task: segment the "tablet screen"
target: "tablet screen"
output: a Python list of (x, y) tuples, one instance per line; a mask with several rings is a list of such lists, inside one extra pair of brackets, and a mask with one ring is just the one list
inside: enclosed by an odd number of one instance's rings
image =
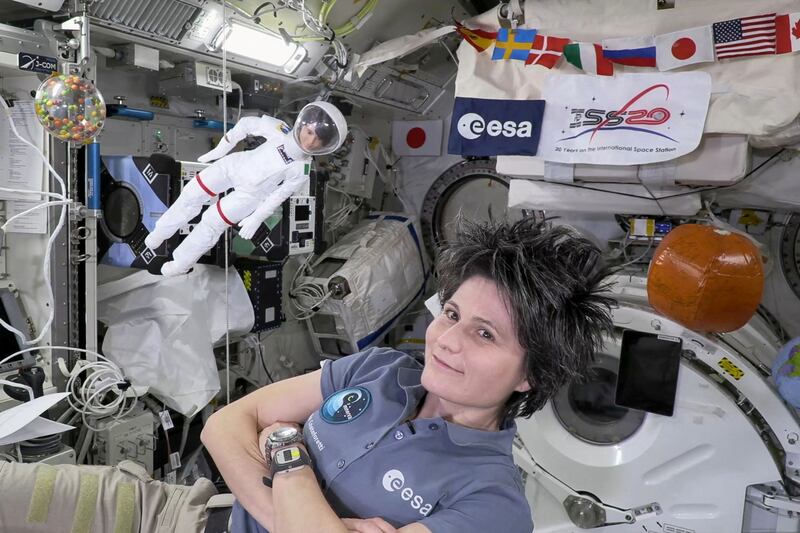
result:
[(624, 330), (622, 338), (620, 360), (616, 391), (616, 405), (668, 416), (673, 414), (682, 346), (681, 338), (629, 330)]

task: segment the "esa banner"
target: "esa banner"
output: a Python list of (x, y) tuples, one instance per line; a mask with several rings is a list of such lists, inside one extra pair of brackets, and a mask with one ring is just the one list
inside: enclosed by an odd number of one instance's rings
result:
[(545, 102), (541, 100), (506, 100), (456, 97), (452, 116), (448, 147), (448, 152), (452, 154), (472, 156), (515, 155), (536, 155), (541, 131)]
[(611, 77), (578, 76), (548, 76), (543, 92), (547, 105), (539, 150), (539, 157), (552, 162), (615, 165), (635, 165), (666, 161), (689, 153), (697, 147), (701, 139), (710, 100), (711, 78), (706, 72), (685, 72), (687, 73), (628, 74)]

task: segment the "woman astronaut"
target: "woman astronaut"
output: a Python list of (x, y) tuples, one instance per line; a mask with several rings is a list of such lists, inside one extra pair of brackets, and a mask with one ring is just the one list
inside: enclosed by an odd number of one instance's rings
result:
[(600, 294), (602, 280), (608, 272), (595, 245), (563, 226), (552, 227), (530, 219), (496, 226), (462, 223), (456, 238), (438, 255), (436, 268), (442, 311), (426, 330), (424, 364), (392, 348), (375, 348), (325, 363), (321, 370), (265, 386), (216, 412), (207, 420), (201, 438), (237, 500), (233, 508), (231, 533), (349, 532), (354, 533), (460, 533), (479, 532), (530, 533), (534, 526), (512, 453), (516, 417), (530, 417), (568, 381), (583, 374), (601, 344), (603, 333), (611, 330), (610, 299)]
[[(201, 438), (236, 499), (231, 515), (231, 533), (462, 533), (479, 532), (530, 533), (534, 524), (512, 453), (516, 417), (530, 417), (566, 383), (583, 373), (612, 326), (609, 308), (614, 302), (600, 293), (607, 270), (595, 245), (562, 226), (554, 227), (528, 219), (512, 224), (490, 225), (462, 224), (456, 237), (437, 257), (437, 280), (442, 310), (426, 330), (424, 364), (392, 348), (375, 348), (325, 363), (320, 370), (267, 385), (215, 412), (206, 422)], [(222, 508), (209, 518), (204, 507), (215, 490), (209, 479), (199, 478), (192, 487), (151, 481), (142, 467), (126, 460), (118, 466), (54, 465), (0, 462), (0, 531), (28, 532), (111, 531), (166, 533), (218, 533), (229, 518)], [(221, 528), (211, 522), (221, 517)]]
[[(333, 153), (342, 145), (347, 133), (347, 125), (344, 116), (333, 104), (319, 101), (308, 104), (300, 112), (292, 130), (281, 120), (266, 116), (242, 118), (214, 149), (199, 158), (200, 162), (216, 161), (187, 183), (176, 202), (162, 215), (144, 242), (147, 247), (154, 250), (197, 215), (204, 205), (208, 204), (220, 194), (233, 189), (204, 213), (200, 222), (173, 252), (173, 260), (162, 265), (161, 273), (167, 277), (186, 273), (203, 254), (213, 246), (227, 227), (239, 224), (241, 238), (250, 239), (264, 220), (288, 198), (302, 187), (308, 178), (313, 156)], [(262, 136), (267, 140), (255, 150), (225, 155), (248, 135)]]

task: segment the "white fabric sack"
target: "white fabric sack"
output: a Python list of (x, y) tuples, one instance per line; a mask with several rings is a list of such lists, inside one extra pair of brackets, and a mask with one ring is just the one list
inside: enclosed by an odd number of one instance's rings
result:
[[(630, 184), (597, 184), (592, 188), (601, 190), (593, 190), (564, 186), (563, 184), (512, 178), (509, 189), (509, 208), (528, 209), (551, 211), (565, 211), (572, 214), (579, 213), (634, 213), (646, 215), (661, 215), (663, 210), (670, 215), (692, 216), (702, 207), (699, 193), (661, 199), (661, 197), (686, 192), (685, 188), (667, 188), (649, 187), (650, 191), (658, 197), (661, 207), (653, 200), (648, 198), (649, 194), (643, 186)], [(638, 195), (642, 198), (636, 198), (615, 193)]]
[[(796, 211), (800, 208), (800, 189), (797, 185), (800, 172), (800, 158), (794, 156), (794, 152), (786, 152), (766, 165), (747, 180), (735, 187), (710, 192), (705, 194), (713, 195), (714, 200), (722, 207), (746, 207), (777, 210)], [(753, 158), (753, 168), (757, 167), (774, 153), (774, 149), (768, 152), (754, 153)]]
[[(525, 8), (526, 18), (525, 27), (538, 29), (542, 34), (567, 37), (575, 41), (598, 43), (607, 38), (658, 35), (739, 17), (773, 12), (790, 13), (797, 11), (797, 0), (763, 0), (759, 2), (744, 0), (680, 0), (673, 9), (657, 10), (655, 0), (527, 0)], [(774, 133), (793, 120), (800, 112), (800, 92), (794, 89), (800, 85), (800, 54), (782, 54), (697, 64), (681, 68), (681, 73), (696, 70), (708, 72), (712, 78), (712, 97), (705, 128), (705, 132), (736, 133), (763, 135)], [(520, 61), (492, 61), (490, 52), (478, 54), (468, 43), (462, 42), (458, 49), (459, 67), (456, 82), (456, 96), (465, 97), (507, 99), (540, 99), (545, 78), (552, 74), (585, 75), (564, 61), (552, 70), (525, 65)], [(498, 28), (495, 8), (464, 23), (468, 27), (477, 27), (492, 31)], [(658, 72), (654, 69), (630, 67), (614, 64), (615, 73), (634, 72)]]
[[(166, 278), (141, 271), (120, 280), (101, 285), (98, 290), (98, 318), (108, 326), (103, 345), (103, 354), (119, 366), (133, 385), (150, 387), (149, 391), (172, 408), (188, 416), (202, 409), (221, 388), (212, 349), (215, 342), (225, 336), (226, 324), (225, 270), (215, 267), (196, 265), (188, 275)], [(248, 332), (254, 325), (253, 309), (242, 281), (235, 269), (231, 267), (229, 274), (227, 326), (232, 334)]]
[(408, 54), (456, 30), (454, 25), (447, 25), (439, 28), (429, 28), (410, 35), (399, 37), (379, 44), (358, 57), (354, 70), (358, 76), (362, 76), (368, 67), (377, 64)]
[(797, 118), (783, 129), (773, 134), (765, 136), (751, 136), (749, 139), (750, 144), (756, 148), (766, 148), (787, 147), (794, 150), (800, 150), (800, 118)]

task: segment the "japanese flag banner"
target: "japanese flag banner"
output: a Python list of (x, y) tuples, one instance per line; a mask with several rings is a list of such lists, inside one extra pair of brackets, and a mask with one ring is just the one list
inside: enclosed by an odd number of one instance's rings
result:
[(443, 132), (443, 124), (441, 120), (431, 120), (429, 121), (394, 121), (392, 127), (392, 149), (395, 155), (400, 156), (437, 156), (441, 155)]

